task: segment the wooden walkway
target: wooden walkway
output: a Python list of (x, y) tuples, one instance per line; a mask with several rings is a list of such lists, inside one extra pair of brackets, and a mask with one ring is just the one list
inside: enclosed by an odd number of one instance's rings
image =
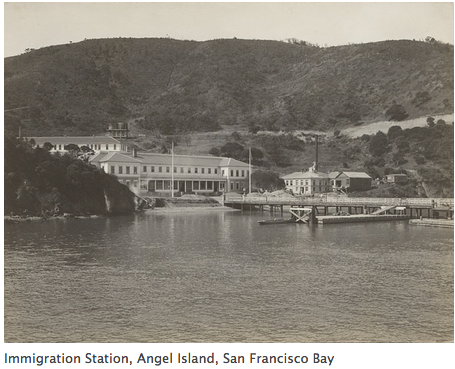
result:
[(278, 211), (283, 213), (285, 207), (312, 207), (314, 216), (342, 213), (357, 214), (370, 214), (376, 212), (384, 213), (384, 207), (391, 212), (395, 212), (394, 207), (401, 209), (401, 213), (405, 214), (412, 218), (426, 217), (433, 218), (433, 211), (444, 210), (450, 212), (453, 217), (454, 198), (366, 198), (322, 196), (323, 197), (301, 197), (297, 196), (293, 197), (263, 196), (247, 196), (245, 197), (234, 197), (224, 199), (224, 205), (234, 208), (244, 210), (254, 210), (263, 211), (268, 210), (272, 212)]

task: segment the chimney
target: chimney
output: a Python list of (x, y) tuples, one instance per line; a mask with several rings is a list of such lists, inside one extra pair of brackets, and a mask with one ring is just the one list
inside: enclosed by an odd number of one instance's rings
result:
[(136, 158), (137, 158), (137, 149), (135, 148), (133, 148), (133, 157)]

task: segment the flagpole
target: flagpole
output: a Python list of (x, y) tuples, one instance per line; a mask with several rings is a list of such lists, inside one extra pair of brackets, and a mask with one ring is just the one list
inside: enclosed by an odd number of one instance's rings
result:
[(252, 184), (251, 177), (252, 173), (251, 168), (251, 146), (249, 149), (249, 192), (251, 195), (252, 189)]
[(171, 196), (173, 199), (174, 195), (174, 145), (172, 141), (171, 152), (172, 156), (171, 157)]

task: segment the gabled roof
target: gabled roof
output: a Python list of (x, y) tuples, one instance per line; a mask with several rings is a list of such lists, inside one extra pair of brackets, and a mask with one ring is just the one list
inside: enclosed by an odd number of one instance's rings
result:
[(124, 154), (117, 152), (110, 152), (102, 158), (98, 160), (100, 163), (105, 162), (111, 161), (114, 162), (125, 162), (129, 163), (133, 162), (140, 163), (143, 162), (137, 158), (134, 158), (129, 155)]
[(371, 178), (367, 173), (363, 172), (342, 172), (337, 176), (335, 178), (339, 177), (339, 176), (344, 174), (346, 176), (350, 178), (360, 178), (371, 179)]
[(238, 160), (232, 158), (222, 157), (221, 156), (221, 160), (219, 164), (222, 167), (230, 166), (248, 167), (249, 165), (245, 163)]

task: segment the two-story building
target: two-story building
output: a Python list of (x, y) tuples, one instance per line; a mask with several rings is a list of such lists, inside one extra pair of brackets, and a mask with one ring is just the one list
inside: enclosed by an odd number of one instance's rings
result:
[(284, 176), (281, 178), (285, 181), (286, 189), (291, 190), (294, 194), (305, 195), (312, 195), (316, 194), (325, 193), (331, 191), (331, 184), (330, 179), (327, 173), (317, 171), (313, 166), (307, 171), (295, 172)]
[(96, 152), (102, 151), (117, 152), (127, 151), (128, 147), (115, 138), (108, 136), (64, 136), (60, 137), (28, 137), (29, 142), (32, 138), (37, 146), (43, 147), (45, 143), (49, 143), (53, 145), (53, 148), (49, 151), (52, 153), (65, 153), (69, 150), (64, 149), (67, 145), (74, 144), (80, 147), (86, 146)]
[(132, 153), (108, 152), (100, 152), (90, 158), (90, 163), (101, 168), (107, 173), (115, 175), (121, 183), (128, 185), (131, 189), (139, 193), (147, 193), (168, 196), (186, 193), (207, 194), (221, 192), (241, 192), (248, 186), (249, 170), (249, 165), (231, 158), (207, 156), (177, 155), (150, 153), (139, 153), (134, 149)]

